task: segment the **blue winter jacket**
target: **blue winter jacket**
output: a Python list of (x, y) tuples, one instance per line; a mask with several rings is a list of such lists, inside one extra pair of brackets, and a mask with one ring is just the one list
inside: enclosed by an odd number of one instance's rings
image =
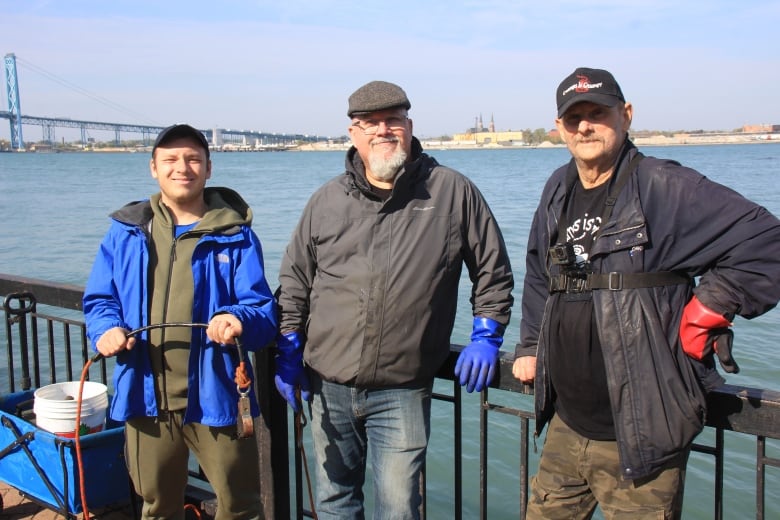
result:
[[(192, 317), (193, 323), (206, 323), (217, 313), (230, 313), (240, 320), (243, 328), (242, 343), (245, 352), (253, 352), (269, 344), (275, 337), (277, 326), (275, 301), (265, 278), (261, 245), (251, 228), (251, 212), (238, 194), (225, 188), (207, 188), (207, 192), (218, 189), (223, 199), (234, 202), (245, 217), (245, 223), (201, 237), (192, 255), (194, 290)], [(98, 339), (109, 329), (117, 327), (133, 330), (148, 325), (148, 293), (149, 231), (152, 213), (149, 201), (141, 201), (126, 206), (113, 214), (110, 227), (101, 244), (84, 293), (83, 304), (88, 337), (94, 349)], [(236, 424), (238, 392), (234, 380), (238, 359), (236, 346), (216, 344), (208, 339), (204, 328), (194, 327), (192, 331), (188, 373), (189, 382), (188, 401), (184, 421), (216, 426)], [(148, 344), (148, 332), (140, 332), (134, 349), (117, 354), (113, 379), (114, 395), (109, 416), (117, 422), (140, 416), (158, 416), (158, 410)], [(249, 392), (252, 416), (258, 416), (259, 408), (254, 392)], [(250, 360), (245, 356), (249, 375), (254, 374)]]

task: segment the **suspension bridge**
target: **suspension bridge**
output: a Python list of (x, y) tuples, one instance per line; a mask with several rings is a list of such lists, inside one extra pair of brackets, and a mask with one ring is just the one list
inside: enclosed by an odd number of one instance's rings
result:
[[(11, 149), (18, 151), (26, 150), (23, 134), (23, 126), (40, 126), (42, 131), (41, 142), (53, 146), (56, 140), (55, 128), (74, 128), (80, 130), (82, 147), (87, 147), (89, 140), (89, 130), (96, 130), (114, 132), (114, 142), (117, 146), (121, 143), (123, 134), (140, 134), (139, 139), (145, 146), (150, 146), (156, 136), (163, 128), (162, 126), (83, 120), (58, 117), (39, 117), (22, 114), (21, 107), (15, 54), (9, 53), (4, 56), (5, 81), (8, 104), (8, 111), (0, 111), (0, 119), (7, 119), (10, 125)], [(259, 131), (213, 128), (201, 130), (213, 149), (254, 150), (283, 149), (301, 144), (328, 140), (328, 137), (302, 134), (287, 134), (263, 132)]]

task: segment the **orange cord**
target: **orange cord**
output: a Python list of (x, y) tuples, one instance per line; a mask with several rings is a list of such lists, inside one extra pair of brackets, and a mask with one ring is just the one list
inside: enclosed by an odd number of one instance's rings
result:
[[(87, 377), (89, 368), (94, 360), (90, 358), (84, 366), (79, 383), (79, 388), (77, 401), (76, 418), (76, 426), (74, 438), (77, 458), (77, 465), (79, 472), (79, 478), (80, 492), (83, 515), (83, 520), (90, 520), (88, 507), (86, 499), (85, 481), (80, 441), (80, 432), (81, 410), (83, 391), (83, 387)], [(200, 511), (193, 504), (185, 504), (184, 509), (189, 509), (194, 512), (199, 520), (201, 517)], [(238, 368), (237, 370), (237, 378), (238, 376)]]
[(195, 516), (199, 519), (201, 518), (201, 514), (197, 507), (192, 504), (185, 504), (184, 509), (185, 511), (190, 510), (194, 512)]
[(235, 376), (234, 380), (238, 388), (242, 391), (244, 391), (250, 387), (252, 382), (251, 378), (248, 375), (244, 361), (240, 361), (238, 366), (236, 367)]
[(88, 375), (88, 370), (92, 363), (92, 358), (84, 366), (79, 383), (79, 388), (77, 400), (76, 419), (76, 424), (74, 438), (77, 460), (77, 465), (79, 473), (79, 480), (80, 492), (83, 515), (84, 520), (89, 520), (89, 513), (86, 498), (85, 481), (80, 441), (80, 431), (81, 413), (83, 389), (85, 381)]

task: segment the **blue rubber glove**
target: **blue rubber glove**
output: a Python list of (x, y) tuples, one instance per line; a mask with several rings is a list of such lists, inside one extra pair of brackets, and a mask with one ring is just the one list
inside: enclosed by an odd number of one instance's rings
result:
[(504, 326), (491, 319), (483, 317), (474, 317), (470, 344), (460, 353), (454, 371), (455, 376), (459, 378), (459, 385), (467, 385), (467, 392), (472, 393), (475, 389), (478, 393), (488, 386), (494, 377), (498, 362), (499, 350), (503, 342)]
[(277, 335), (277, 347), (275, 384), (278, 391), (296, 413), (301, 411), (301, 402), (296, 396), (296, 389), (300, 387), (300, 398), (306, 401), (311, 401), (311, 396), (308, 378), (303, 363), (303, 347), (300, 336), (295, 330), (284, 334)]

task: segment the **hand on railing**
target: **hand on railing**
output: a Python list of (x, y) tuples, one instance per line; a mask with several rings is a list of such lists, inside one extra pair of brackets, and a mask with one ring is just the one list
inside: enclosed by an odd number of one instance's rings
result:
[(311, 395), (308, 377), (303, 362), (303, 342), (300, 335), (294, 331), (277, 335), (277, 348), (275, 384), (278, 391), (296, 413), (301, 412), (301, 400), (310, 401)]

